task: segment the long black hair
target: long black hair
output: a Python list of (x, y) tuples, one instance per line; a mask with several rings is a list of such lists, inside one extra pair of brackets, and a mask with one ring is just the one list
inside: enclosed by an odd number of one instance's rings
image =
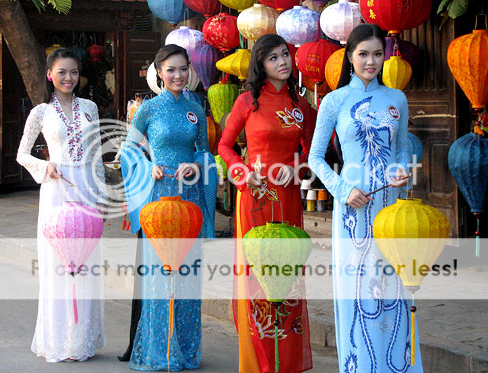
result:
[(189, 57), (187, 52), (184, 48), (174, 44), (168, 44), (163, 47), (159, 49), (155, 57), (154, 63), (155, 65), (156, 71), (157, 83), (158, 87), (161, 87), (162, 80), (159, 75), (158, 71), (161, 67), (161, 63), (168, 58), (174, 55), (182, 55), (186, 60), (189, 65), (190, 63)]
[[(384, 51), (386, 47), (385, 32), (380, 27), (375, 24), (362, 24), (355, 27), (350, 34), (347, 41), (340, 78), (337, 87), (340, 88), (349, 84), (351, 79), (351, 72), (353, 68), (349, 60), (348, 55), (353, 53), (359, 43), (369, 39), (377, 38), (381, 41)], [(381, 77), (378, 74), (378, 83), (383, 84)]]
[[(265, 83), (265, 80), (267, 76), (264, 67), (264, 61), (272, 51), (275, 48), (284, 44), (289, 51), (289, 48), (284, 39), (280, 36), (276, 34), (265, 34), (257, 40), (252, 49), (250, 62), (248, 72), (248, 76), (245, 84), (245, 88), (250, 91), (254, 99), (253, 103), (255, 112), (259, 108), (258, 97), (259, 99), (261, 89)], [(298, 97), (296, 91), (296, 80), (292, 73), (287, 80), (289, 93), (292, 99), (295, 103), (298, 102)]]
[[(51, 99), (52, 95), (54, 91), (54, 85), (52, 81), (48, 80), (47, 75), (48, 70), (52, 71), (52, 69), (56, 61), (61, 58), (70, 58), (76, 61), (78, 68), (80, 74), (81, 72), (81, 62), (78, 56), (74, 52), (67, 48), (58, 48), (49, 54), (46, 59), (46, 64), (45, 83), (47, 96), (44, 103), (49, 103)], [(81, 75), (75, 88), (74, 86), (73, 93), (76, 95), (79, 89), (81, 80)]]

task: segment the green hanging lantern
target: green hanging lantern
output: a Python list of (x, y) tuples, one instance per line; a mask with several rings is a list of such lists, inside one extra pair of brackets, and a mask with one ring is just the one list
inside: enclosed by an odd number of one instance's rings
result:
[(235, 101), (239, 95), (239, 87), (234, 84), (220, 82), (209, 87), (208, 92), (208, 98), (213, 116), (215, 122), (220, 124), (221, 119), (226, 112), (230, 112)]
[(268, 301), (275, 303), (280, 303), (284, 301), (298, 274), (300, 274), (312, 250), (312, 242), (310, 236), (303, 230), (284, 222), (282, 223), (266, 223), (266, 225), (255, 227), (246, 233), (243, 240), (243, 248), (245, 256), (265, 294)]
[(215, 158), (216, 164), (220, 166), (218, 167), (217, 168), (217, 172), (219, 176), (220, 177), (225, 180), (226, 179), (227, 179), (228, 172), (228, 168), (225, 162), (220, 155), (216, 155)]

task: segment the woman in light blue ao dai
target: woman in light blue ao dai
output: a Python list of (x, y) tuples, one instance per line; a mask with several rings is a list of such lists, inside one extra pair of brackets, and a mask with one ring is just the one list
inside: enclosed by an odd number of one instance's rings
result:
[[(414, 373), (423, 372), (418, 340), (415, 349), (415, 365), (411, 365), (409, 293), (404, 287), (399, 277), (387, 269), (385, 275), (384, 270), (388, 262), (374, 242), (372, 226), (375, 216), (383, 208), (394, 203), (404, 192), (407, 180), (398, 180), (407, 175), (409, 157), (407, 133), (408, 119), (408, 104), (405, 96), (401, 91), (384, 86), (378, 77), (383, 66), (385, 41), (382, 30), (375, 25), (367, 24), (355, 27), (349, 36), (338, 89), (328, 94), (320, 106), (309, 159), (310, 167), (334, 197), (333, 228), (334, 299), (336, 335), (340, 373)], [(334, 128), (340, 142), (344, 163), (340, 176), (330, 168), (323, 159)], [(367, 194), (391, 182), (395, 189), (387, 188), (368, 197)]]

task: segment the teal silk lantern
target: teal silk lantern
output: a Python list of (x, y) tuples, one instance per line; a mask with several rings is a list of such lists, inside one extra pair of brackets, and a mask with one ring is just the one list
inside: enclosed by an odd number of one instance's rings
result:
[(185, 18), (185, 12), (188, 11), (187, 18), (193, 17), (196, 14), (191, 10), (184, 4), (183, 0), (148, 0), (148, 5), (150, 10), (156, 17), (169, 23), (175, 25), (184, 20)]

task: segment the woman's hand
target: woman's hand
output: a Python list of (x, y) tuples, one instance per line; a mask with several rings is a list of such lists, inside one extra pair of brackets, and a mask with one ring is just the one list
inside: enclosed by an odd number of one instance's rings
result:
[(164, 176), (164, 168), (160, 166), (156, 165), (155, 165), (152, 170), (152, 175), (153, 179), (158, 180), (162, 179)]
[(51, 163), (48, 163), (46, 172), (51, 179), (57, 179), (62, 176), (62, 173), (59, 167), (59, 166), (54, 163), (50, 162)]
[(246, 178), (246, 184), (248, 188), (253, 189), (258, 189), (261, 185), (261, 179), (262, 181), (265, 177), (254, 171), (250, 171), (252, 172), (249, 172)]
[(97, 208), (100, 213), (101, 214), (103, 218), (103, 222), (105, 223), (106, 221), (108, 212), (107, 205), (102, 203), (97, 203)]
[(200, 170), (200, 164), (198, 163), (182, 163), (178, 168), (175, 173), (174, 175), (177, 180), (181, 180), (184, 178), (192, 176), (198, 171), (196, 170)]
[(362, 190), (358, 188), (354, 187), (350, 193), (347, 202), (350, 206), (356, 209), (359, 208), (363, 207), (366, 203), (373, 200), (370, 196), (366, 196), (366, 193)]
[(391, 186), (394, 188), (407, 186), (409, 180), (408, 176), (409, 176), (408, 172), (403, 168), (398, 168), (397, 171), (397, 177), (392, 177), (392, 179)]
[(279, 171), (276, 178), (276, 185), (282, 185), (285, 187), (287, 187), (293, 179), (294, 177), (294, 170), (293, 166), (285, 165)]

